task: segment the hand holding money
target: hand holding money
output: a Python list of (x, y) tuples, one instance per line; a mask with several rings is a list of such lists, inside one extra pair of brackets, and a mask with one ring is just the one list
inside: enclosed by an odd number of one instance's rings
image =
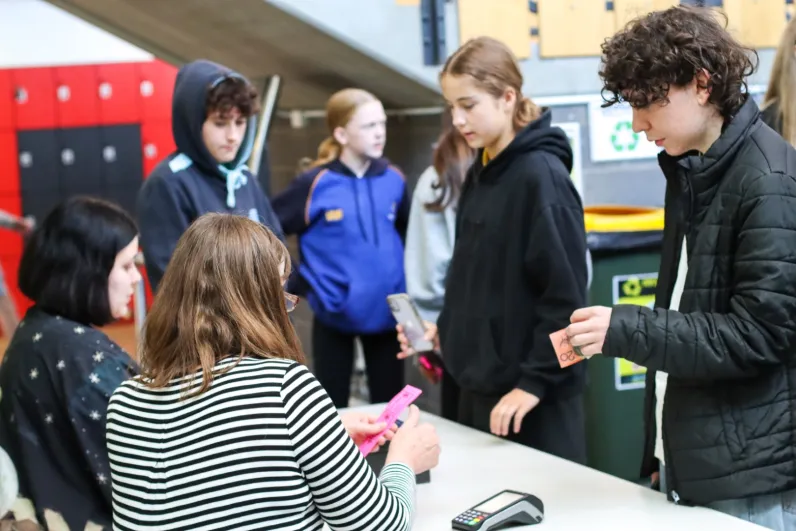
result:
[(612, 312), (612, 308), (601, 306), (593, 306), (576, 310), (571, 317), (571, 324), (565, 329), (570, 343), (574, 349), (579, 350), (581, 355), (587, 358), (602, 353), (604, 343), (610, 323)]

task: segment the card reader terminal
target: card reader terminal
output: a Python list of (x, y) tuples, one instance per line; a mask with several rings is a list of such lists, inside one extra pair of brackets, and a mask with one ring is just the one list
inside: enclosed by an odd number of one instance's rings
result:
[(511, 490), (504, 490), (458, 515), (452, 522), (453, 529), (466, 530), (479, 530), (483, 531), (497, 529), (509, 525), (531, 525), (540, 523), (544, 516), (544, 506), (540, 499), (530, 494)]

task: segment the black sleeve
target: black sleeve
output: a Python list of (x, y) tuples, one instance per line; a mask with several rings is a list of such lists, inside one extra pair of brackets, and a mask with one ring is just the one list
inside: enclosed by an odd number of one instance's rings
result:
[[(531, 208), (536, 211), (530, 225), (530, 234), (526, 243), (525, 266), (535, 294), (536, 327), (533, 332), (533, 343), (525, 362), (521, 364), (521, 375), (518, 387), (542, 399), (548, 389), (555, 386), (568, 377), (572, 368), (561, 369), (548, 334), (569, 326), (571, 314), (577, 309), (586, 306), (587, 265), (586, 260), (586, 240), (583, 210), (574, 188), (569, 181), (569, 175), (563, 174), (552, 179), (549, 186), (544, 186), (532, 199)], [(557, 170), (550, 168), (550, 173)]]
[(408, 227), (411, 204), (411, 199), (408, 193), (408, 185), (404, 186), (403, 194), (396, 213), (395, 227), (401, 238), (405, 245)]
[(309, 224), (308, 217), (312, 199), (311, 195), (318, 176), (322, 170), (318, 168), (303, 174), (294, 179), (286, 189), (275, 197), (272, 202), (273, 209), (285, 235), (301, 234), (306, 230)]
[(791, 177), (780, 175), (766, 175), (756, 179), (744, 193), (738, 215), (740, 226), (735, 244), (731, 295), (727, 313), (681, 312), (670, 310), (627, 305), (614, 307), (603, 350), (603, 355), (623, 358), (653, 370), (661, 370), (680, 378), (713, 380), (752, 377), (767, 367), (792, 362), (796, 335), (796, 262), (796, 184)]
[(187, 200), (176, 186), (164, 179), (153, 175), (144, 184), (139, 193), (136, 207), (141, 246), (143, 251), (146, 270), (152, 290), (156, 292), (178, 241), (193, 220)]

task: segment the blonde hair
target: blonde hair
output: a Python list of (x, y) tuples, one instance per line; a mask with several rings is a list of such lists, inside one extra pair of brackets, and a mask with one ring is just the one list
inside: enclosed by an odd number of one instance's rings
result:
[(772, 105), (777, 105), (777, 122), (781, 122), (782, 126), (781, 136), (792, 145), (796, 145), (796, 57), (794, 53), (794, 45), (796, 45), (796, 19), (792, 19), (783, 33), (775, 58), (762, 108), (764, 109)]
[(513, 118), (513, 127), (516, 132), (541, 116), (541, 110), (533, 101), (522, 94), (523, 77), (516, 59), (508, 47), (500, 41), (489, 37), (479, 37), (468, 41), (449, 57), (440, 74), (440, 80), (447, 75), (459, 76), (468, 75), (472, 77), (478, 86), (496, 98), (502, 97), (506, 89), (510, 88), (514, 90), (517, 98)]
[(211, 213), (199, 217), (179, 239), (145, 324), (141, 352), (141, 379), (152, 388), (167, 387), (171, 380), (193, 374), (201, 369), (202, 381), (197, 391), (188, 395), (199, 395), (211, 386), (217, 361), (232, 356), (289, 359), (304, 364), (304, 358), (294, 329), (288, 317), (282, 279), (289, 275), (291, 259), (286, 248), (271, 231), (259, 223), (238, 215)]
[(359, 107), (369, 102), (380, 101), (375, 96), (366, 90), (355, 88), (347, 88), (337, 92), (330, 97), (326, 105), (326, 118), (329, 135), (319, 145), (316, 159), (311, 161), (303, 158), (299, 163), (299, 169), (303, 170), (323, 165), (338, 158), (342, 151), (342, 147), (334, 136), (335, 129), (339, 127), (345, 127), (349, 122)]

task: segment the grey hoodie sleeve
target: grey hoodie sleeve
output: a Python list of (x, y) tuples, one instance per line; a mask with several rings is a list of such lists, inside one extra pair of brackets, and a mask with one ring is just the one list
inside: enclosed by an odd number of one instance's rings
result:
[(432, 187), (439, 178), (433, 167), (429, 167), (420, 177), (413, 194), (409, 217), (406, 241), (405, 264), (407, 292), (417, 306), (422, 318), (435, 323), (443, 305), (445, 290), (445, 281), (452, 254), (455, 237), (455, 209), (450, 206), (442, 212), (434, 212), (426, 209), (425, 204), (434, 201), (440, 193)]

